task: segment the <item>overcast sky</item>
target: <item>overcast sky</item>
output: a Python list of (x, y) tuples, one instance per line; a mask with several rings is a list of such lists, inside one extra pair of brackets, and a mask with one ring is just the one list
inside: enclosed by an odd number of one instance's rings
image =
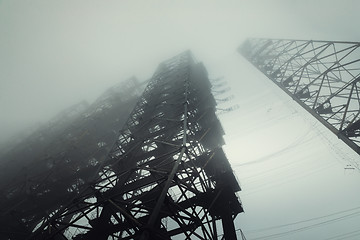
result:
[[(248, 239), (259, 239), (263, 236), (289, 232), (289, 234), (273, 239), (344, 239), (336, 236), (352, 232), (359, 234), (360, 214), (352, 214), (359, 210), (346, 211), (360, 206), (359, 171), (344, 170), (345, 165), (358, 161), (358, 156), (350, 150), (238, 54), (235, 49), (248, 37), (360, 41), (359, 20), (360, 1), (297, 0), (189, 1), (124, 1), (32, 1), (0, 0), (0, 141), (25, 128), (41, 122), (45, 122), (61, 110), (84, 99), (90, 103), (107, 88), (134, 75), (143, 81), (151, 77), (158, 63), (186, 49), (191, 49), (198, 61), (204, 62), (211, 78), (224, 77), (236, 97), (231, 104), (238, 104), (240, 109), (220, 117), (226, 132), (226, 152), (244, 191), (239, 193), (246, 212), (236, 219), (237, 228), (242, 228)], [(263, 231), (259, 229), (312, 219), (319, 219)], [(360, 239), (359, 235), (345, 239)]]

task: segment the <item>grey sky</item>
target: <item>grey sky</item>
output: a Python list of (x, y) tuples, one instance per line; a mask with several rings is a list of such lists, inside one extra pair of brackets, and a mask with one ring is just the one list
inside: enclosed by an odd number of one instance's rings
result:
[[(191, 49), (198, 60), (204, 63), (212, 77), (224, 76), (236, 97), (232, 104), (240, 104), (240, 110), (220, 116), (226, 132), (226, 152), (242, 184), (243, 191), (240, 195), (246, 211), (236, 222), (244, 231), (304, 220), (360, 206), (359, 172), (343, 172), (348, 160), (353, 162), (359, 158), (293, 102), (235, 51), (238, 46), (246, 37), (258, 37), (360, 41), (360, 33), (358, 29), (358, 12), (360, 8), (360, 1), (352, 0), (339, 1), (327, 0), (295, 0), (189, 1), (124, 1), (30, 1), (2, 0), (0, 4), (0, 111), (0, 142), (19, 130), (41, 121), (45, 122), (59, 111), (84, 99), (91, 102), (107, 88), (133, 75), (144, 81), (151, 76), (159, 62), (187, 49)], [(358, 217), (289, 235), (279, 239), (325, 239), (335, 235), (357, 230)], [(284, 231), (289, 228), (247, 235), (249, 239)]]

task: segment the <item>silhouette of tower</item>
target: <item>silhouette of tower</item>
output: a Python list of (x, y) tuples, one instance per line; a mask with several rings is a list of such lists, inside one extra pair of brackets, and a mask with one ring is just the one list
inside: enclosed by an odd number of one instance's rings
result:
[(211, 86), (204, 66), (194, 61), (189, 50), (160, 64), (138, 101), (121, 131), (107, 158), (101, 165), (97, 174), (88, 186), (82, 188), (75, 198), (53, 211), (37, 225), (32, 234), (32, 239), (119, 239), (237, 239), (234, 220), (238, 213), (244, 212), (236, 193), (240, 188), (229, 163), (222, 149), (224, 132), (215, 114), (216, 102), (211, 92)]
[(97, 171), (99, 165), (103, 162), (116, 139), (119, 130), (126, 121), (139, 96), (138, 89), (141, 88), (135, 78), (131, 78), (110, 88), (91, 105), (83, 101), (62, 111), (49, 121), (41, 126), (26, 138), (15, 144), (5, 153), (1, 154), (0, 171), (0, 239), (25, 239), (39, 222), (50, 213), (59, 209), (64, 203), (78, 194), (82, 186), (87, 184)]
[(299, 104), (355, 151), (360, 155), (360, 55), (359, 42), (324, 41), (302, 40), (266, 39), (248, 39), (239, 47), (239, 52), (278, 86), (295, 100)]

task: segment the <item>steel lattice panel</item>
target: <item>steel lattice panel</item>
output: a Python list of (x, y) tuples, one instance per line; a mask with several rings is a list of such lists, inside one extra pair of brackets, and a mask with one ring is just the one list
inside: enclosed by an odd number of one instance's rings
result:
[(100, 169), (97, 179), (69, 204), (54, 212), (40, 223), (33, 235), (33, 239), (139, 239), (171, 239), (174, 235), (180, 239), (237, 239), (233, 221), (237, 214), (243, 211), (241, 203), (235, 193), (240, 190), (230, 165), (221, 147), (223, 143), (223, 130), (215, 113), (216, 103), (211, 93), (211, 86), (204, 67), (192, 59), (190, 51), (161, 63), (129, 117), (107, 159)]
[(260, 39), (249, 39), (239, 48), (239, 52), (283, 90), (320, 121), (355, 151), (360, 154), (360, 70), (360, 43), (356, 42), (322, 41), (304, 40)]

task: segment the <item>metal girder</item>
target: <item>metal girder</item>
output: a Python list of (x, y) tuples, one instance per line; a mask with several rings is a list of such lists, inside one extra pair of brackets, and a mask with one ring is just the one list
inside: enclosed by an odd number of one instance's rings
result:
[(160, 64), (144, 91), (121, 131), (107, 158), (99, 169), (96, 179), (70, 202), (52, 213), (34, 229), (31, 239), (129, 239), (170, 239), (175, 236), (180, 239), (237, 239), (233, 221), (237, 214), (244, 211), (236, 193), (240, 188), (222, 148), (224, 132), (215, 114), (216, 103), (211, 93), (211, 86), (205, 69), (202, 64), (194, 62), (191, 53), (187, 51)]
[(360, 42), (328, 41), (300, 40), (272, 39), (248, 39), (239, 47), (238, 51), (271, 80), (329, 129), (357, 153), (360, 154), (360, 53)]

